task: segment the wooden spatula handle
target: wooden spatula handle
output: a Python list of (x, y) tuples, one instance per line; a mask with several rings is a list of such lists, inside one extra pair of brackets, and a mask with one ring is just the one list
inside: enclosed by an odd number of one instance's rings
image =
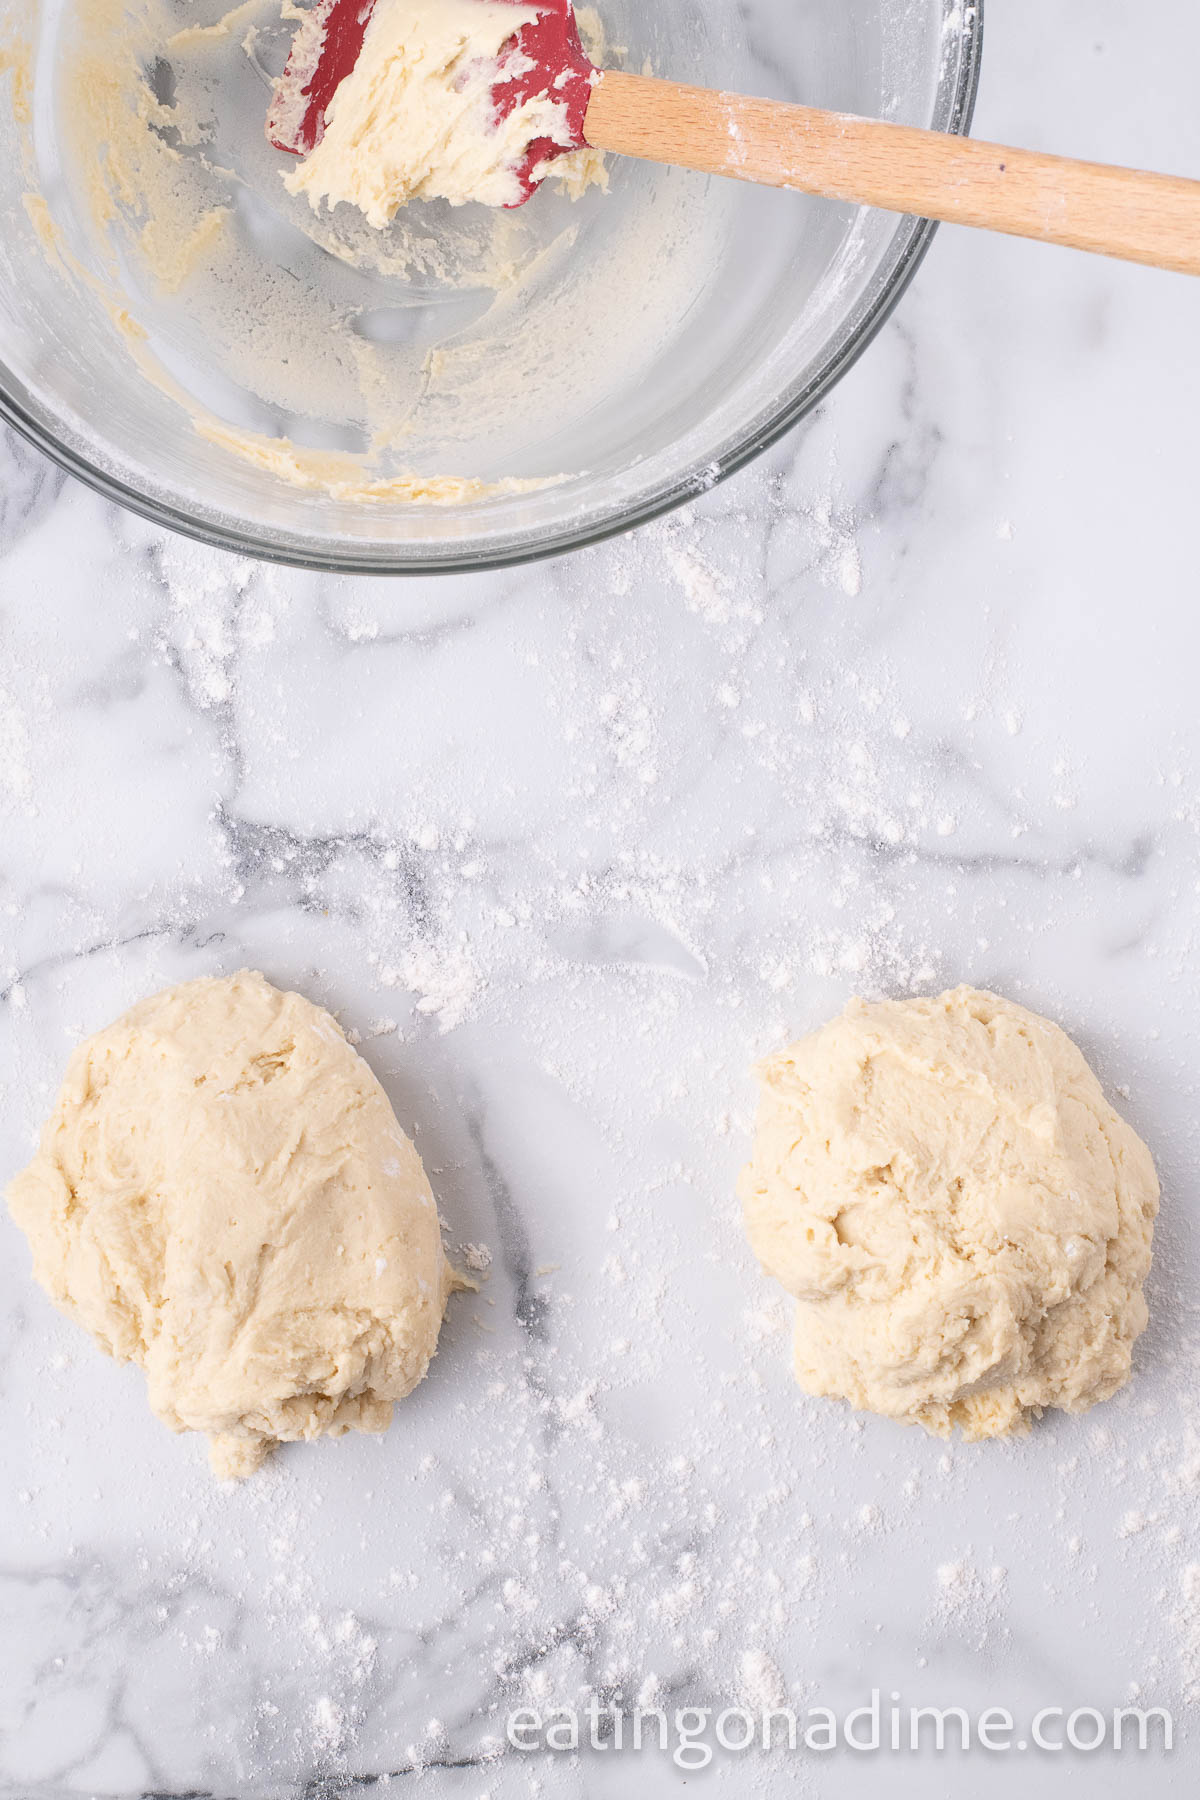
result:
[(1064, 159), (944, 134), (609, 71), (594, 89), (585, 124), (586, 139), (597, 148), (719, 175), (1069, 246), (1200, 276), (1200, 181)]

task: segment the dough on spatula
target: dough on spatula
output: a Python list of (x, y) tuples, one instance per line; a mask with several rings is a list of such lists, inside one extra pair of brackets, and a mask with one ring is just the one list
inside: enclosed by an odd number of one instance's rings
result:
[(394, 1405), (423, 1379), (434, 1352), (448, 1295), (457, 1283), (444, 1255), (435, 1203), (417, 1152), (399, 1128), (384, 1091), (328, 1012), (245, 971), (231, 978), (195, 980), (147, 999), (75, 1051), (35, 1159), (9, 1186), (9, 1205), (32, 1245), (35, 1274), (56, 1304), (86, 1327), (109, 1355), (144, 1366), (151, 1407), (172, 1430), (208, 1433), (214, 1470), (225, 1478), (249, 1475), (278, 1442), (387, 1428)]
[(1124, 1385), (1130, 1370), (1132, 1345), (1148, 1320), (1142, 1289), (1148, 1270), (1159, 1189), (1149, 1150), (1109, 1104), (1078, 1047), (1054, 1024), (994, 995), (963, 987), (934, 999), (850, 1005), (837, 1020), (761, 1064), (762, 1091), (754, 1151), (740, 1188), (748, 1237), (764, 1268), (796, 1297), (795, 1373), (803, 1389), (947, 1434), (957, 1425), (972, 1439), (1021, 1430), (1046, 1407), (1081, 1412)]

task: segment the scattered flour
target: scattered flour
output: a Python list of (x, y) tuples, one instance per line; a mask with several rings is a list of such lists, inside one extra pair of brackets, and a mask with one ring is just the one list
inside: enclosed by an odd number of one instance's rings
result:
[[(1027, 729), (1021, 789), (979, 777), (973, 745), (1012, 742), (1010, 694), (984, 691), (947, 740), (883, 654), (817, 656), (811, 640), (875, 602), (874, 573), (832, 484), (815, 502), (774, 494), (771, 527), (800, 546), (803, 580), (766, 584), (727, 487), (695, 513), (682, 512), (560, 574), (553, 631), (523, 629), (501, 583), (486, 604), (469, 591), (299, 585), (171, 540), (146, 550), (129, 657), (95, 673), (88, 704), (134, 705), (143, 691), (167, 696), (170, 755), (194, 755), (201, 873), (160, 878), (133, 898), (120, 846), (81, 875), (56, 870), (53, 965), (4, 953), (11, 1029), (113, 1016), (112, 987), (162, 985), (170, 956), (207, 963), (259, 948), (316, 997), (345, 979), (356, 1002), (337, 1001), (434, 1145), (429, 1165), (464, 1265), (483, 1282), (439, 1359), (411, 1439), (394, 1431), (346, 1487), (339, 1445), (286, 1458), (254, 1493), (164, 1512), (132, 1549), (196, 1602), (185, 1636), (198, 1669), (254, 1667), (253, 1772), (266, 1784), (472, 1764), (483, 1792), (509, 1707), (624, 1696), (643, 1705), (793, 1705), (846, 1617), (878, 1622), (896, 1657), (894, 1585), (921, 1641), (912, 1669), (964, 1650), (993, 1656), (1026, 1608), (1100, 1605), (1102, 1557), (1155, 1595), (1156, 1614), (1130, 1623), (1130, 1664), (1200, 1706), (1200, 1566), (1192, 1560), (1200, 1468), (1195, 1321), (1171, 1324), (1177, 1406), (1158, 1422), (1140, 1419), (1141, 1383), (1094, 1428), (1065, 1421), (1011, 1453), (986, 1492), (979, 1463), (793, 1394), (781, 1349), (789, 1315), (747, 1267), (731, 1193), (748, 1126), (750, 1056), (837, 1009), (847, 995), (945, 984), (946, 917), (984, 941), (1001, 905), (1032, 931), (1078, 923), (1070, 874), (1049, 894), (1040, 865), (989, 866), (984, 900), (971, 860), (1013, 828), (1058, 834), (1079, 779), (1056, 749), (1042, 755), (1043, 800), (1032, 794)], [(12, 680), (24, 716), (10, 733), (0, 702), (0, 788), (21, 808), (50, 810), (36, 747), (55, 718), (37, 683)], [(415, 739), (442, 723), (452, 651), (529, 762), (495, 777), (492, 722), (454, 715), (455, 746), (429, 771), (404, 737), (413, 710)], [(338, 756), (356, 756), (385, 716), (406, 753), (326, 794), (321, 734), (339, 732)], [(125, 1605), (147, 1659), (175, 1626), (135, 1613), (141, 1587), (114, 1560), (92, 1579), (96, 1617)], [(723, 1297), (713, 1332), (694, 1344), (685, 1323), (708, 1283)], [(73, 1480), (69, 1447), (50, 1431), (41, 1483)], [(485, 1032), (505, 1035), (507, 1088), (490, 1088)], [(319, 681), (326, 693), (316, 725), (283, 702)], [(526, 820), (556, 758), (558, 813)], [(65, 1391), (66, 1366), (43, 1370), (51, 1410)], [(554, 1123), (532, 1150), (523, 1122), (544, 1115)], [(1190, 797), (1163, 772), (1186, 833)], [(925, 1558), (895, 1573), (899, 1545)], [(970, 1504), (972, 1544), (955, 1535)]]

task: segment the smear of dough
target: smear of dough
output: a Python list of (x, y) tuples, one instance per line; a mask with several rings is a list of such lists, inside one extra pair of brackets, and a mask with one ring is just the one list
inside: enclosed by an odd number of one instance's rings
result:
[(226, 1478), (248, 1475), (279, 1442), (387, 1428), (394, 1407), (423, 1379), (435, 1350), (447, 1298), (463, 1282), (445, 1261), (435, 1203), (417, 1152), (400, 1129), (381, 1085), (326, 1011), (245, 971), (231, 978), (195, 980), (145, 1001), (75, 1051), (36, 1157), (8, 1189), (10, 1209), (32, 1244), (35, 1274), (56, 1304), (90, 1331), (107, 1354), (145, 1368), (151, 1407), (170, 1429), (208, 1434), (214, 1470)]
[(534, 492), (553, 484), (549, 481), (511, 478), (489, 484), (472, 478), (422, 476), (411, 471), (385, 477), (372, 477), (364, 471), (363, 459), (346, 454), (306, 450), (285, 439), (269, 438), (232, 429), (212, 420), (197, 420), (198, 435), (253, 465), (298, 487), (325, 493), (333, 499), (366, 502), (396, 501), (451, 506), (504, 493)]
[(167, 38), (164, 48), (169, 53), (175, 53), (219, 39), (227, 38), (243, 27), (251, 27), (255, 18), (261, 16), (263, 9), (262, 0), (243, 0), (242, 4), (237, 5), (212, 24), (187, 26), (173, 33)]
[(12, 113), (16, 122), (27, 126), (32, 120), (32, 46), (27, 39), (14, 36), (11, 40), (0, 42), (0, 76), (9, 75)]
[(1046, 1407), (1079, 1412), (1112, 1395), (1129, 1377), (1133, 1343), (1148, 1321), (1143, 1294), (1160, 1191), (1149, 1150), (1109, 1104), (1080, 1051), (1057, 1026), (998, 996), (963, 987), (934, 999), (850, 1005), (839, 1019), (765, 1061), (754, 1154), (740, 1187), (749, 1241), (766, 1270), (796, 1297), (795, 1372), (805, 1390), (947, 1434), (956, 1425), (971, 1439), (1019, 1431)]

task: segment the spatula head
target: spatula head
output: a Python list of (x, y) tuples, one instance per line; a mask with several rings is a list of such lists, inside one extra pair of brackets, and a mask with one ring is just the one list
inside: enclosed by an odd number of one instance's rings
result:
[[(492, 93), (497, 125), (527, 101), (547, 96), (562, 107), (567, 143), (544, 137), (531, 140), (515, 170), (523, 203), (533, 193), (553, 161), (586, 145), (584, 128), (595, 72), (582, 47), (571, 0), (512, 0), (525, 6), (537, 3), (537, 18), (519, 24), (497, 61)], [(328, 113), (340, 84), (357, 66), (377, 0), (318, 0), (311, 14), (298, 29), (284, 74), (277, 83), (267, 121), (267, 137), (276, 148), (300, 156), (308, 155), (323, 139)]]

